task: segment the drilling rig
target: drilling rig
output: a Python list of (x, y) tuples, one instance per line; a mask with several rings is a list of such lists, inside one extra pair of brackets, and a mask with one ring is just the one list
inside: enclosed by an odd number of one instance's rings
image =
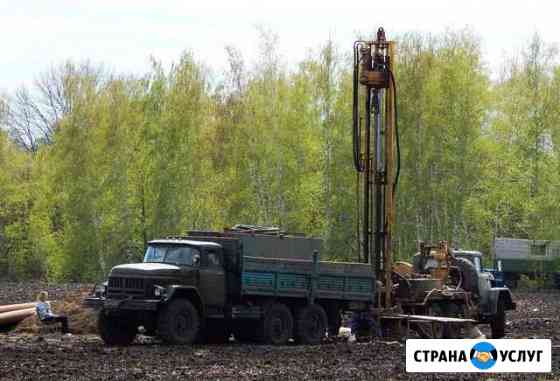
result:
[(456, 258), (445, 240), (435, 244), (420, 243), (412, 264), (405, 262), (394, 262), (393, 244), (396, 209), (396, 194), (400, 171), (400, 149), (397, 119), (397, 87), (394, 73), (395, 55), (395, 42), (387, 40), (384, 28), (379, 28), (374, 41), (358, 40), (354, 44), (353, 79), (353, 158), (357, 176), (358, 223), (357, 230), (358, 245), (361, 259), (371, 265), (378, 283), (376, 317), (380, 325), (400, 329), (404, 325), (415, 330), (423, 337), (442, 338), (458, 338), (465, 327), (483, 323), (491, 323), (494, 338), (504, 335), (505, 311), (516, 308), (508, 288), (491, 287), (489, 275), (477, 270), (472, 262), (464, 258)]
[[(382, 279), (382, 283), (388, 286), (391, 282), (392, 266), (392, 231), (395, 215), (395, 192), (398, 180), (400, 166), (398, 136), (396, 121), (396, 85), (392, 69), (393, 65), (394, 42), (387, 41), (383, 28), (379, 28), (376, 41), (356, 41), (354, 45), (353, 96), (353, 134), (354, 164), (358, 174), (358, 189), (362, 188), (362, 205), (361, 248), (363, 260), (372, 264), (378, 279)], [(385, 306), (391, 306), (391, 287), (385, 287), (383, 302)]]

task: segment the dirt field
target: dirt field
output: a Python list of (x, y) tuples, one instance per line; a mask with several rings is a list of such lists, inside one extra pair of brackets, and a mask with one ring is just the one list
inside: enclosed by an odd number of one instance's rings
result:
[[(0, 334), (0, 380), (21, 380), (136, 379), (315, 379), (429, 380), (452, 379), (474, 380), (482, 378), (477, 375), (434, 375), (422, 376), (406, 373), (404, 369), (404, 343), (373, 341), (369, 343), (349, 344), (343, 341), (313, 347), (292, 345), (280, 347), (231, 343), (227, 345), (215, 346), (172, 347), (163, 345), (147, 337), (140, 337), (134, 345), (126, 348), (106, 348), (98, 337), (90, 334), (76, 335), (65, 339), (58, 334), (46, 334), (41, 341), (34, 331), (33, 322), (26, 322), (26, 328), (7, 334)], [(515, 297), (519, 309), (508, 316), (508, 337), (523, 338), (551, 338), (554, 346), (560, 346), (560, 292), (537, 293), (516, 292)], [(79, 295), (85, 288), (79, 285), (49, 286), (38, 284), (23, 285), (11, 284), (0, 284), (0, 304), (20, 302), (33, 300), (36, 292), (44, 288), (48, 289), (53, 300), (60, 300), (71, 295)], [(553, 352), (553, 373), (548, 375), (504, 375), (500, 377), (489, 375), (484, 378), (495, 380), (560, 379), (560, 354), (556, 348)], [(70, 306), (69, 315), (72, 323), (81, 324), (89, 318), (80, 315), (71, 316), (79, 312), (71, 301), (58, 306)]]

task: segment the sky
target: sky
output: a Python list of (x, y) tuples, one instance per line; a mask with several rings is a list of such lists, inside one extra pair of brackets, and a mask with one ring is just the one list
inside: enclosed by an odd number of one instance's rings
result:
[(284, 0), (271, 2), (266, 0), (197, 0), (0, 0), (0, 92), (10, 93), (23, 84), (30, 85), (39, 74), (67, 59), (103, 64), (115, 72), (141, 74), (148, 70), (151, 55), (167, 65), (179, 58), (182, 51), (191, 50), (197, 59), (204, 62), (217, 72), (225, 68), (225, 46), (232, 45), (240, 49), (248, 63), (257, 56), (258, 48), (258, 25), (270, 30), (279, 36), (278, 49), (288, 63), (296, 63), (306, 57), (310, 48), (331, 38), (341, 48), (349, 51), (358, 33), (371, 33), (383, 25), (389, 38), (393, 35), (411, 31), (437, 34), (446, 30), (469, 27), (482, 38), (482, 51), (488, 68), (496, 73), (505, 58), (522, 49), (536, 31), (547, 43), (560, 44), (560, 3), (554, 0), (485, 0), (422, 0), (410, 1), (400, 0), (374, 1)]

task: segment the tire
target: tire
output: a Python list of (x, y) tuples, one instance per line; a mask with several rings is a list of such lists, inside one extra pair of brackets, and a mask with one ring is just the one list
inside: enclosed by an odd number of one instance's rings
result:
[(101, 337), (106, 345), (115, 346), (126, 346), (131, 344), (134, 340), (136, 336), (138, 327), (135, 324), (125, 317), (106, 315), (103, 310), (99, 313), (98, 320), (98, 330)]
[(313, 305), (308, 305), (302, 308), (298, 311), (296, 323), (296, 341), (299, 343), (309, 345), (316, 345), (320, 343), (325, 336), (328, 326), (327, 316), (324, 310), (320, 305), (312, 304)]
[(179, 298), (173, 300), (161, 310), (158, 316), (158, 336), (165, 342), (171, 344), (178, 344), (183, 345), (192, 344), (199, 335), (200, 327), (200, 319), (199, 312), (189, 300)]
[(294, 321), (290, 310), (286, 305), (278, 303), (274, 303), (267, 308), (264, 317), (261, 321), (261, 325), (259, 331), (260, 341), (265, 344), (280, 345), (286, 345), (293, 334)]
[(501, 338), (505, 336), (505, 303), (503, 299), (499, 297), (496, 314), (493, 320), (490, 325), (491, 325), (491, 333), (493, 339), (497, 339)]

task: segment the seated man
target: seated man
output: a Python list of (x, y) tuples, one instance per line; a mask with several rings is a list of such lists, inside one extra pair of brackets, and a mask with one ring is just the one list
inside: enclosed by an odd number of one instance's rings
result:
[(39, 293), (37, 300), (36, 310), (38, 318), (41, 322), (47, 324), (61, 322), (62, 334), (69, 334), (68, 321), (67, 316), (61, 315), (53, 314), (51, 310), (50, 304), (47, 300), (48, 298), (48, 294), (45, 290)]

